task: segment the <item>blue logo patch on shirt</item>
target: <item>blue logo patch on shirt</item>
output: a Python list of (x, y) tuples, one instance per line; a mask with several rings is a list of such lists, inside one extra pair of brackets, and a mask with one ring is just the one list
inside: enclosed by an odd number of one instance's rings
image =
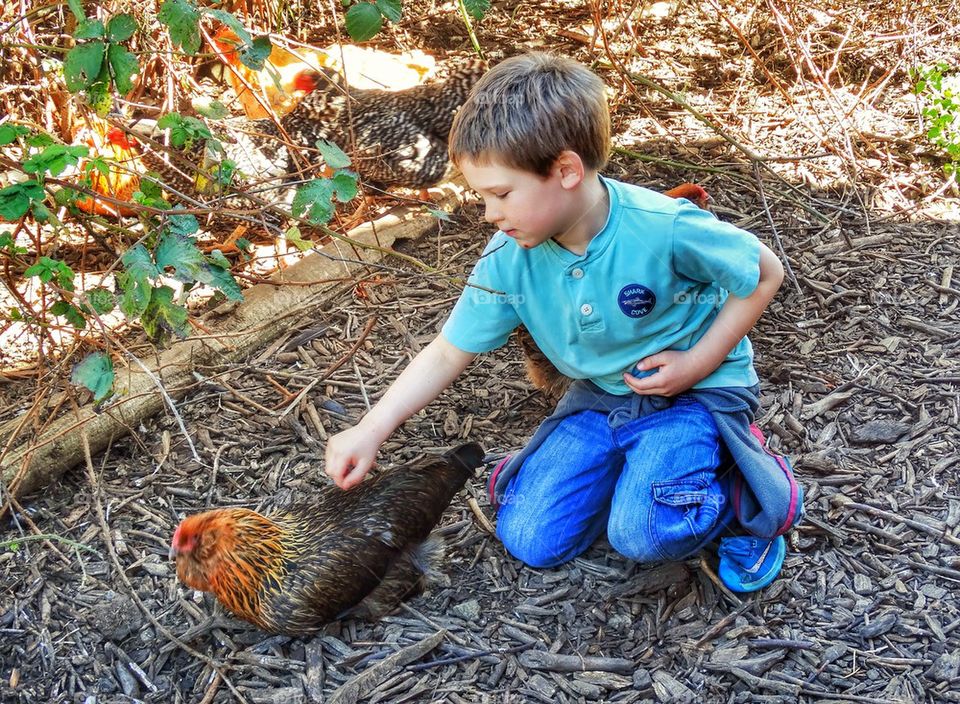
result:
[(618, 296), (618, 304), (624, 314), (631, 318), (639, 318), (647, 315), (653, 310), (656, 304), (656, 296), (652, 290), (640, 284), (630, 284), (622, 288)]

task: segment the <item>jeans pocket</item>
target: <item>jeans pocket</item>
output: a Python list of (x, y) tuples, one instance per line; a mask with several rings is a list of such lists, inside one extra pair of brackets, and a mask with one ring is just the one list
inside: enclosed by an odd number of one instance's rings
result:
[(652, 486), (654, 500), (649, 518), (650, 533), (657, 550), (666, 561), (684, 559), (698, 549), (716, 526), (725, 498), (719, 490), (711, 487), (713, 478), (710, 474), (674, 480), (654, 482)]

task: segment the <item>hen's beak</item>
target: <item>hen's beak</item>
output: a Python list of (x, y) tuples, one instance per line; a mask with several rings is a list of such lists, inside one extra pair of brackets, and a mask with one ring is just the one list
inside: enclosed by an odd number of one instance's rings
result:
[(176, 559), (179, 554), (179, 552), (175, 546), (171, 543), (168, 554), (168, 559), (172, 561)]

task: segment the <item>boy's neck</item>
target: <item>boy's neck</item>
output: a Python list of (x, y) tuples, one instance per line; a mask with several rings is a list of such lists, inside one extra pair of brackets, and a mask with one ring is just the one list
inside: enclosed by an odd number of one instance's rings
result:
[(596, 171), (587, 174), (572, 196), (577, 200), (570, 212), (577, 214), (572, 224), (566, 231), (554, 236), (552, 239), (566, 249), (578, 255), (584, 254), (590, 242), (603, 228), (609, 215), (609, 196), (607, 190)]

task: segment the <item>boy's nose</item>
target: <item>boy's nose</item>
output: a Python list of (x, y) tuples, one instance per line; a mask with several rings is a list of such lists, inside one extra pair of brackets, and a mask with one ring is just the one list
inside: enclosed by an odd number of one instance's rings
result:
[(500, 213), (495, 209), (489, 206), (485, 206), (484, 218), (488, 223), (495, 224), (500, 221), (501, 217)]

